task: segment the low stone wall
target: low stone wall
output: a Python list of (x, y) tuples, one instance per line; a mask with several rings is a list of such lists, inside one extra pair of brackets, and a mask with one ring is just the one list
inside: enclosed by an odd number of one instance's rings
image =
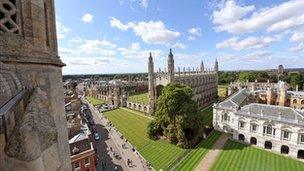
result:
[(141, 103), (135, 103), (130, 101), (126, 101), (126, 107), (130, 109), (137, 110), (145, 113), (149, 113), (149, 105), (145, 105)]

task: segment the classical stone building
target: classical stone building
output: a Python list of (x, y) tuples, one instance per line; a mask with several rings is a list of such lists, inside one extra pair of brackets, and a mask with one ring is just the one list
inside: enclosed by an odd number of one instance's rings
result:
[(86, 91), (85, 91), (87, 96), (92, 96), (92, 97), (104, 100), (107, 104), (113, 105), (115, 107), (126, 107), (127, 105), (127, 99), (130, 94), (135, 94), (145, 92), (147, 92), (147, 87), (148, 89), (147, 82), (145, 81), (126, 81), (116, 80), (113, 80), (109, 81), (96, 81), (89, 84), (85, 87)]
[(0, 170), (33, 170), (37, 171), (50, 170), (56, 170), (67, 171), (71, 170), (70, 154), (69, 149), (66, 118), (64, 108), (61, 67), (64, 65), (58, 57), (55, 19), (54, 0), (0, 0), (0, 85), (1, 89), (0, 94)]
[[(233, 134), (233, 139), (240, 141), (262, 148), (290, 156), (295, 158), (304, 159), (304, 111), (292, 103), (294, 102), (286, 99), (297, 99), (297, 105), (300, 98), (303, 99), (304, 92), (297, 92), (287, 91), (287, 85), (283, 82), (281, 82), (275, 86), (257, 90), (252, 90), (247, 87), (239, 89), (238, 91), (231, 95), (225, 100), (214, 105), (213, 112), (213, 125), (216, 130)], [(302, 101), (304, 105), (304, 100), (302, 100)]]
[(240, 90), (245, 88), (249, 90), (255, 94), (256, 100), (260, 103), (272, 105), (277, 105), (291, 107), (295, 109), (297, 109), (304, 110), (304, 92), (296, 90), (297, 91), (289, 91), (290, 87), (287, 83), (280, 81), (277, 83), (271, 83), (268, 81), (267, 83), (263, 83), (259, 82), (255, 81), (257, 82), (239, 82), (231, 83), (229, 87), (228, 88), (228, 95), (230, 95)]
[(203, 108), (217, 101), (218, 71), (219, 70), (218, 65), (218, 61), (216, 60), (213, 70), (205, 70), (203, 61), (200, 65), (200, 69), (197, 68), (196, 71), (193, 67), (192, 71), (189, 67), (187, 71), (184, 67), (182, 72), (179, 66), (176, 72), (174, 64), (174, 59), (171, 48), (168, 57), (167, 66), (168, 64), (167, 71), (162, 71), (154, 72), (154, 64), (151, 52), (148, 61), (148, 66), (149, 92), (148, 90), (149, 96), (149, 114), (154, 113), (156, 105), (156, 99), (160, 94), (162, 87), (168, 84), (173, 83), (179, 83), (184, 84), (190, 86), (193, 91), (193, 96), (194, 94), (193, 100), (197, 102), (199, 108)]

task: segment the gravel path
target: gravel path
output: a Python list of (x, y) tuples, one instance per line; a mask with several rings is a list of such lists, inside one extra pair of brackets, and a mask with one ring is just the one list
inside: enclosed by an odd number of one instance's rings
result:
[(220, 152), (223, 147), (227, 141), (229, 139), (230, 135), (223, 133), (222, 133), (220, 137), (217, 141), (212, 147), (203, 159), (196, 168), (195, 170), (198, 171), (208, 171), (212, 166), (216, 160), (216, 159)]

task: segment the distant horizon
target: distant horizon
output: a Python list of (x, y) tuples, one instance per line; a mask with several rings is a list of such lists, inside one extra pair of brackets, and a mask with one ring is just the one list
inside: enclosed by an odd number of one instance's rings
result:
[[(63, 76), (81, 75), (113, 75), (118, 74), (122, 75), (127, 74), (125, 75), (132, 74), (148, 74), (148, 72), (136, 72), (132, 73), (104, 73), (88, 74), (63, 74)], [(232, 71), (236, 72), (249, 71), (268, 71), (277, 70), (277, 68), (273, 68), (275, 69), (265, 69), (249, 70), (219, 70), (219, 72), (228, 72)], [(303, 68), (284, 68), (284, 70), (304, 70), (304, 66)]]

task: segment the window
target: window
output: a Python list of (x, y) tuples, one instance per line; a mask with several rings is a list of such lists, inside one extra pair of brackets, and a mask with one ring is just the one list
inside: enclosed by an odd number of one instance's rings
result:
[(304, 143), (304, 134), (300, 134), (299, 137), (299, 143)]
[(85, 158), (85, 164), (88, 164), (90, 162), (89, 158)]
[(2, 8), (0, 8), (0, 32), (6, 32), (19, 34), (20, 30), (18, 18), (19, 14), (18, 13), (18, 1), (16, 0), (1, 0), (1, 4)]
[(80, 162), (76, 162), (74, 163), (75, 169), (81, 168), (80, 167)]
[(226, 112), (223, 116), (222, 114), (222, 121), (226, 121), (225, 122), (229, 121), (228, 114)]
[(256, 132), (257, 130), (257, 125), (255, 124), (251, 124), (251, 132)]
[(271, 135), (275, 135), (275, 129), (272, 128), (272, 125), (266, 125), (268, 126), (264, 126), (263, 129), (263, 134)]
[(282, 131), (284, 141), (285, 140), (289, 140), (290, 138), (291, 133), (288, 131)]
[(239, 127), (240, 129), (244, 129), (245, 125), (246, 124), (242, 121), (239, 121)]

